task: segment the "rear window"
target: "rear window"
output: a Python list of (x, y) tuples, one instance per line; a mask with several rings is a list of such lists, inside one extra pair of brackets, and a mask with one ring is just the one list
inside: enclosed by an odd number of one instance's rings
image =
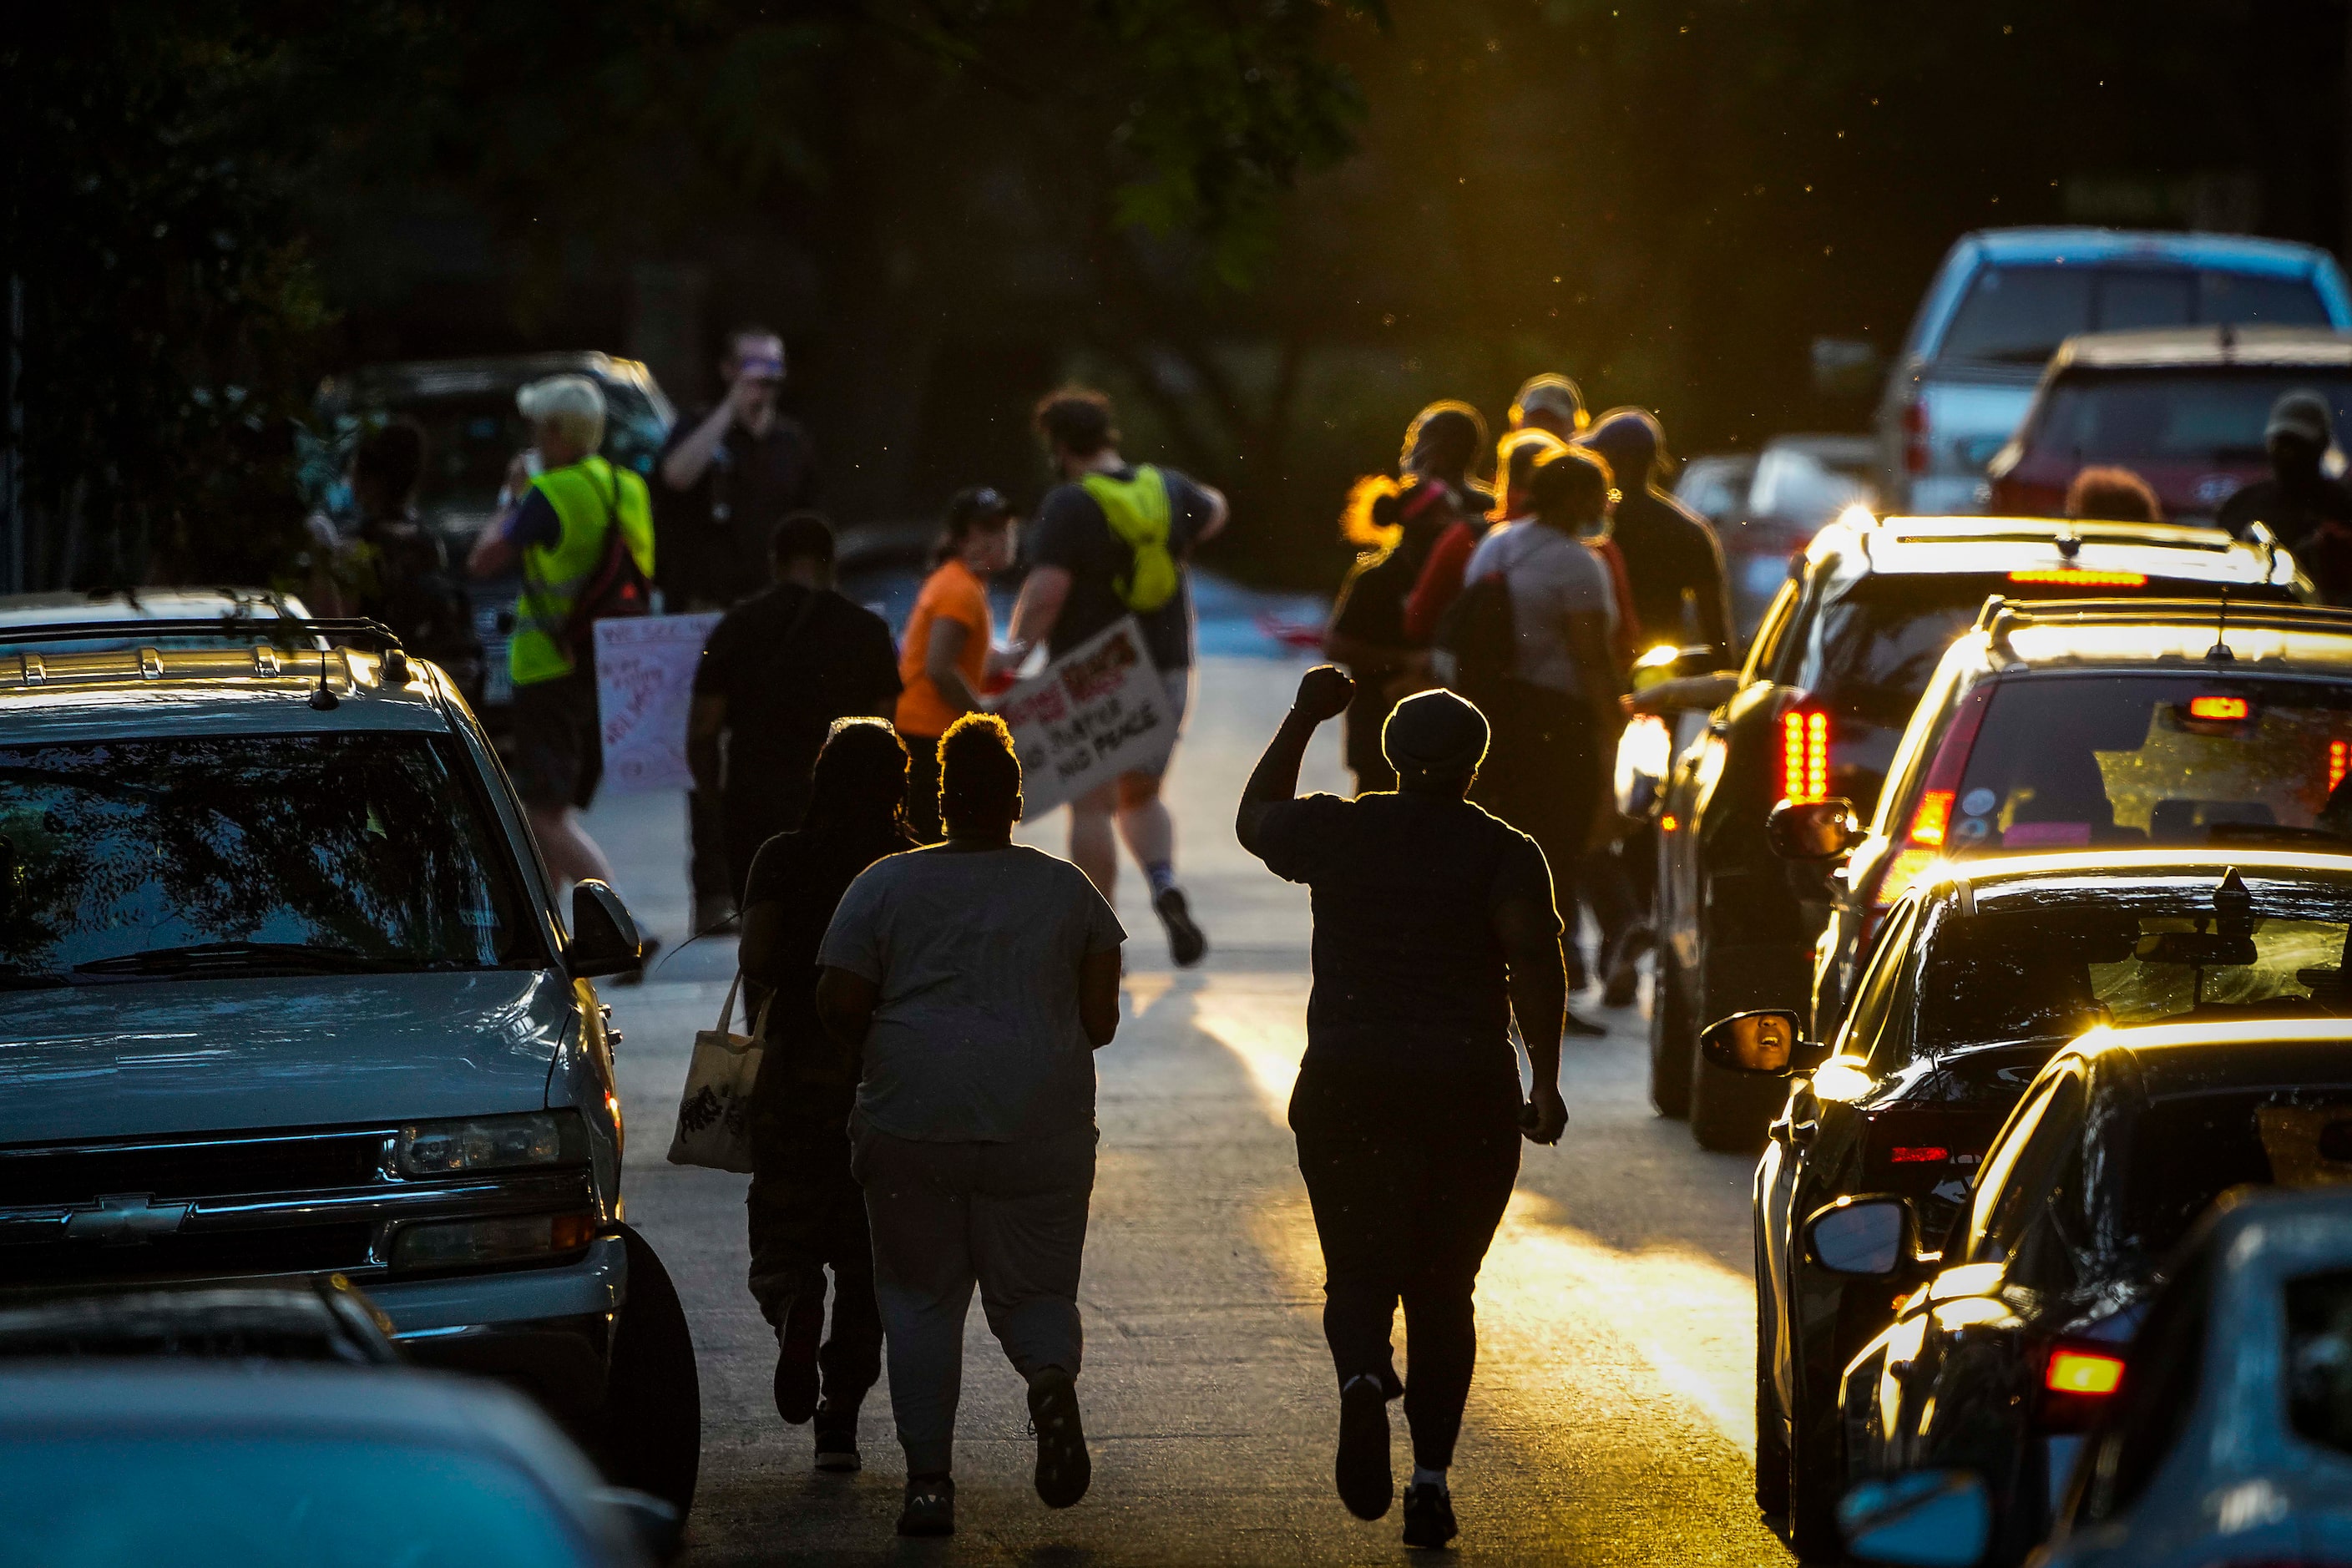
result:
[(2142, 1112), (2130, 1134), (2130, 1160), (2120, 1216), (2125, 1245), (2154, 1259), (2168, 1252), (2215, 1197), (2237, 1185), (2314, 1186), (2352, 1183), (2352, 1087), (2330, 1086), (2200, 1096), (2159, 1100)]
[(1947, 852), (2158, 846), (2189, 847), (2231, 841), (2309, 839), (2323, 848), (2352, 826), (2352, 791), (2342, 787), (2352, 768), (2352, 686), (2309, 681), (2146, 676), (2047, 676), (2001, 681), (1995, 689), (1957, 793), (1938, 808), (1948, 813)]
[(1987, 597), (2011, 588), (2003, 576), (1924, 574), (1874, 574), (1856, 581), (1843, 595), (1826, 603), (1809, 624), (1792, 682), (1834, 710), (1897, 730), (1905, 724), (1948, 645), (1972, 624)]
[(509, 878), (508, 858), (446, 737), (382, 732), (307, 735), (199, 736), (0, 747), (0, 989), (271, 973), (358, 973), (485, 968), (531, 958), (530, 930)]
[(2221, 372), (2124, 372), (2087, 370), (2068, 374), (2053, 384), (2029, 441), (2032, 447), (2086, 463), (2155, 459), (2210, 465), (2260, 463), (2265, 459), (2264, 430), (2271, 407), (2283, 394), (2295, 389), (2315, 392), (2329, 404), (2337, 431), (2352, 430), (2352, 369), (2320, 372), (2273, 369)]
[(2044, 362), (2064, 339), (2081, 332), (2206, 324), (2288, 326), (2329, 324), (2324, 304), (2309, 279), (2260, 277), (2221, 270), (2166, 268), (2024, 265), (1989, 267), (1979, 272), (1946, 332), (1938, 353), (1944, 357), (2025, 363)]

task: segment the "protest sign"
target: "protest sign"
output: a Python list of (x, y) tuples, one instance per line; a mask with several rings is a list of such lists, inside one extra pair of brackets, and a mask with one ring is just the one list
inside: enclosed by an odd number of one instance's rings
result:
[(1132, 769), (1154, 765), (1173, 748), (1178, 719), (1134, 619), (1129, 616), (1094, 636), (989, 704), (1011, 729), (1024, 772), (1024, 814), (1033, 819)]
[(688, 616), (606, 618), (593, 623), (598, 704), (605, 787), (623, 793), (688, 788), (692, 781), (685, 755), (693, 678), (705, 643), (720, 616), (710, 613)]

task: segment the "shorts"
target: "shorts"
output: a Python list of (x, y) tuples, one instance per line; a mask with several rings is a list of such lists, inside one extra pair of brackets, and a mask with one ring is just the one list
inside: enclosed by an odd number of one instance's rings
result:
[(561, 678), (516, 686), (513, 699), (515, 756), (511, 773), (519, 795), (527, 805), (541, 810), (586, 809), (592, 803), (602, 776), (603, 765), (597, 700), (593, 673), (578, 670)]
[(1168, 752), (1160, 755), (1155, 763), (1131, 770), (1131, 773), (1158, 778), (1163, 776), (1171, 765), (1176, 740), (1181, 739), (1183, 722), (1188, 710), (1192, 672), (1189, 666), (1160, 672), (1167, 699), (1174, 719), (1173, 734)]

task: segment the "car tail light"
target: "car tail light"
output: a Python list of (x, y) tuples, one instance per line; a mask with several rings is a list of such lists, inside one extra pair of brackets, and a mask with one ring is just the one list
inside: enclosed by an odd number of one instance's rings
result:
[(2114, 1394), (2122, 1384), (2126, 1363), (2122, 1357), (2106, 1352), (2063, 1344), (2052, 1349), (2045, 1369), (2044, 1388), (2052, 1393), (2074, 1396), (2103, 1397)]
[(1890, 1162), (1894, 1163), (1943, 1163), (1948, 1159), (1949, 1152), (1947, 1147), (1935, 1145), (1904, 1146), (1897, 1145), (1889, 1150)]
[(1905, 437), (1904, 466), (1906, 472), (1914, 475), (1928, 473), (1930, 468), (1929, 423), (1924, 399), (1916, 397), (1904, 405), (1901, 421)]
[(2251, 711), (2248, 700), (2241, 697), (2222, 696), (2203, 696), (2191, 699), (2189, 704), (2189, 714), (2193, 719), (2203, 721), (2234, 721), (2245, 720)]
[(2338, 740), (2330, 742), (2328, 768), (2328, 790), (2331, 795), (2342, 783), (2347, 773), (2352, 771), (2352, 742)]
[(2015, 569), (2007, 574), (2012, 584), (2089, 587), (2144, 587), (2148, 580), (2144, 574), (2123, 571), (2105, 571), (2084, 568)]
[(1828, 796), (1830, 738), (1830, 721), (1827, 714), (1817, 710), (1791, 710), (1781, 717), (1782, 797), (1798, 804), (1821, 801)]

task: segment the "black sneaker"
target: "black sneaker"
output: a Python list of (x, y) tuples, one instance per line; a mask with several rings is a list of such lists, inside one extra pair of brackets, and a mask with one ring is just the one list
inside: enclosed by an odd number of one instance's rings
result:
[(791, 1300), (778, 1331), (779, 1352), (773, 1376), (773, 1394), (778, 1413), (786, 1423), (796, 1426), (809, 1421), (817, 1409), (820, 1390), (817, 1353), (824, 1325), (824, 1303), (822, 1296), (801, 1295)]
[(862, 1459), (856, 1439), (858, 1407), (837, 1407), (828, 1401), (821, 1401), (814, 1414), (814, 1468), (820, 1471), (856, 1472), (862, 1468)]
[(1172, 961), (1180, 967), (1190, 967), (1200, 963), (1207, 952), (1208, 944), (1205, 935), (1190, 917), (1188, 901), (1181, 889), (1170, 887), (1154, 897), (1153, 908), (1167, 931)]
[(1408, 1547), (1430, 1549), (1444, 1548), (1459, 1533), (1447, 1487), (1435, 1483), (1425, 1482), (1409, 1486), (1404, 1494), (1402, 1543)]
[(1393, 1496), (1387, 1395), (1377, 1381), (1367, 1378), (1353, 1380), (1341, 1392), (1339, 1430), (1334, 1476), (1340, 1499), (1353, 1515), (1367, 1521), (1381, 1519), (1389, 1511)]
[(904, 1504), (896, 1526), (897, 1533), (906, 1537), (941, 1537), (954, 1534), (954, 1485), (949, 1476), (940, 1476), (908, 1479)]
[(1057, 1368), (1047, 1368), (1032, 1382), (1027, 1394), (1033, 1428), (1038, 1440), (1034, 1485), (1040, 1499), (1050, 1508), (1066, 1508), (1083, 1500), (1090, 1486), (1091, 1464), (1071, 1374)]

